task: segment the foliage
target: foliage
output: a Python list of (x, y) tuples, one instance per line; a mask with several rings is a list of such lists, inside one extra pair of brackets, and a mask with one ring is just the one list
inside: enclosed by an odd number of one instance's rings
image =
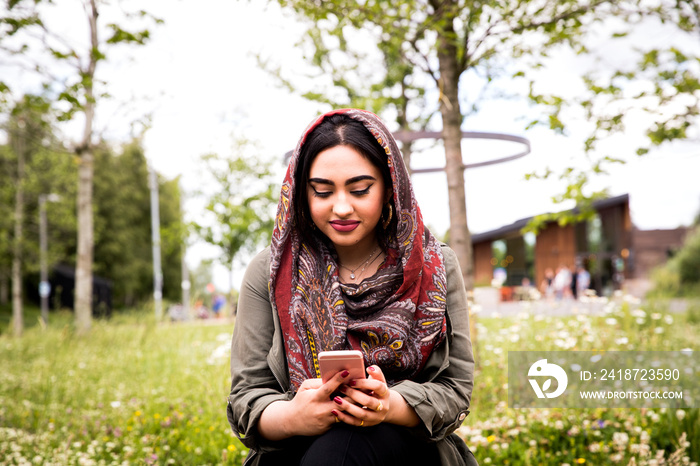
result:
[(184, 221), (181, 207), (183, 194), (180, 189), (180, 177), (168, 180), (157, 174), (159, 194), (159, 204), (161, 231), (161, 260), (163, 271), (163, 297), (168, 300), (176, 302), (182, 300), (182, 290), (181, 286), (182, 276), (182, 258), (184, 253), (183, 246), (186, 242), (187, 227)]
[[(566, 189), (552, 198), (556, 204), (573, 203), (579, 208), (533, 218), (528, 230), (536, 232), (552, 219), (567, 224), (586, 220), (592, 213), (592, 202), (607, 196), (607, 189), (591, 189), (591, 178), (624, 161), (620, 154), (605, 153), (598, 142), (625, 131), (627, 120), (651, 119), (646, 133), (649, 144), (639, 146), (637, 153), (643, 154), (664, 142), (687, 138), (696, 133), (700, 94), (700, 54), (696, 46), (698, 37), (697, 0), (611, 1), (581, 2), (562, 1), (508, 2), (485, 2), (406, 0), (400, 2), (343, 0), (328, 2), (278, 0), (279, 4), (295, 12), (309, 26), (299, 44), (310, 67), (301, 85), (262, 58), (263, 66), (274, 71), (285, 85), (310, 99), (338, 106), (360, 106), (396, 119), (400, 130), (421, 130), (430, 126), (445, 130), (455, 121), (457, 126), (493, 99), (518, 97), (530, 101), (542, 115), (529, 122), (526, 129), (541, 125), (558, 134), (568, 134), (573, 122), (591, 125), (581, 156), (558, 174), (549, 169), (526, 176), (530, 179), (557, 176), (566, 182)], [(591, 40), (600, 41), (604, 52), (619, 45), (625, 47), (624, 55), (640, 57), (635, 64), (609, 57), (602, 66), (598, 62), (577, 86), (565, 86), (567, 96), (537, 85), (558, 53), (569, 51), (581, 56), (592, 57)], [(679, 46), (642, 48), (629, 36), (645, 34), (645, 26), (653, 21), (662, 22), (681, 37)], [(452, 118), (442, 106), (461, 109), (460, 118)], [(457, 102), (449, 93), (450, 82), (459, 89)], [(435, 118), (440, 109), (442, 124)], [(571, 90), (583, 88), (582, 94)], [(443, 134), (448, 149), (448, 135)]]
[[(225, 398), (229, 390), (229, 354), (232, 323), (218, 319), (227, 326), (190, 324), (157, 325), (151, 312), (123, 313), (111, 321), (99, 321), (88, 339), (75, 336), (69, 314), (57, 314), (46, 330), (34, 324), (21, 341), (0, 335), (0, 362), (4, 371), (0, 384), (0, 464), (31, 462), (47, 464), (82, 464), (101, 461), (105, 464), (240, 464), (247, 451), (232, 434), (225, 415)], [(699, 410), (629, 409), (538, 409), (516, 410), (507, 407), (507, 352), (513, 350), (677, 350), (695, 346), (700, 322), (629, 297), (617, 297), (606, 304), (602, 317), (585, 312), (587, 302), (582, 300), (578, 314), (558, 317), (537, 313), (525, 304), (521, 313), (513, 317), (478, 318), (477, 374), (471, 413), (459, 431), (481, 464), (556, 465), (568, 464), (625, 465), (681, 464), (684, 457), (696, 462), (700, 459)], [(0, 308), (0, 323), (6, 326), (9, 309)], [(38, 309), (28, 309), (33, 322), (37, 321)], [(665, 462), (651, 460), (661, 454)], [(679, 462), (668, 460), (675, 453)]]
[[(542, 66), (547, 56), (561, 48), (585, 53), (585, 39), (595, 31), (595, 26), (606, 18), (628, 19), (639, 9), (638, 0), (581, 2), (540, 0), (524, 2), (471, 2), (463, 0), (404, 0), (399, 2), (342, 0), (327, 2), (310, 2), (302, 0), (278, 0), (279, 4), (294, 12), (308, 24), (304, 54), (313, 71), (305, 97), (335, 105), (358, 105), (397, 117), (400, 130), (426, 129), (430, 125), (442, 130), (449, 205), (451, 246), (459, 259), (466, 287), (471, 290), (473, 283), (471, 235), (468, 228), (463, 174), (462, 129), (465, 118), (476, 113), (489, 98), (527, 98), (525, 87), (513, 86), (513, 79), (519, 77), (532, 79), (533, 71)], [(594, 198), (603, 196), (604, 192), (590, 194), (580, 188), (588, 179), (584, 171), (584, 177), (572, 177), (564, 199), (571, 195), (581, 199), (579, 208), (589, 208)], [(559, 130), (556, 118), (551, 117), (552, 129)], [(552, 104), (543, 97), (539, 103)], [(434, 118), (439, 111), (441, 122)]]
[[(74, 191), (75, 178), (70, 176), (71, 158), (57, 141), (54, 123), (49, 103), (42, 96), (26, 95), (9, 110), (9, 119), (1, 126), (8, 137), (8, 143), (0, 149), (0, 173), (6, 182), (0, 188), (0, 217), (0, 286), (5, 285), (10, 277), (10, 263), (16, 259), (21, 263), (21, 267), (14, 270), (15, 279), (21, 282), (24, 274), (39, 274), (39, 197), (54, 193), (68, 195)], [(47, 204), (47, 222), (51, 224), (48, 234), (48, 261), (54, 261), (64, 256), (65, 251), (52, 239), (75, 233), (75, 217), (72, 204), (68, 198)], [(21, 332), (22, 322), (22, 302), (16, 302), (17, 316), (17, 332)], [(30, 286), (36, 290), (37, 281)]]
[[(509, 58), (546, 55), (551, 47), (562, 43), (582, 50), (582, 39), (592, 23), (604, 15), (621, 14), (622, 10), (612, 2), (597, 2), (590, 4), (563, 1), (526, 3), (518, 2), (493, 4), (458, 1), (436, 2), (421, 0), (399, 2), (340, 0), (332, 2), (310, 2), (291, 0), (278, 0), (279, 4), (296, 13), (299, 19), (307, 22), (308, 26), (299, 45), (303, 48), (306, 61), (311, 65), (305, 91), (290, 79), (283, 79), (279, 68), (275, 68), (265, 59), (260, 60), (263, 66), (274, 71), (288, 88), (299, 91), (307, 98), (337, 106), (359, 106), (379, 113), (391, 109), (400, 114), (400, 107), (408, 105), (411, 109), (406, 113), (421, 116), (417, 119), (423, 128), (438, 110), (438, 101), (442, 96), (435, 92), (441, 70), (437, 68), (436, 56), (441, 46), (438, 39), (452, 30), (449, 40), (454, 49), (458, 76), (467, 73), (483, 78), (482, 83), (494, 83), (498, 77), (509, 75), (506, 65)], [(467, 115), (478, 110), (484, 102), (485, 89), (461, 89), (460, 104)]]
[(653, 271), (652, 280), (654, 283), (654, 289), (650, 292), (651, 296), (660, 297), (691, 296), (700, 296), (700, 228), (696, 228), (689, 233), (681, 249), (663, 266)]
[(700, 228), (696, 228), (694, 232), (689, 235), (683, 246), (674, 259), (678, 263), (678, 267), (681, 285), (700, 285)]
[[(107, 146), (96, 153), (94, 198), (96, 207), (95, 218), (95, 273), (112, 280), (114, 288), (114, 301), (119, 306), (130, 307), (149, 298), (153, 288), (153, 267), (152, 256), (150, 194), (148, 182), (148, 166), (143, 150), (137, 140), (123, 147), (121, 154), (114, 154)], [(180, 263), (181, 254), (177, 234), (183, 227), (180, 215), (178, 181), (167, 182), (158, 180), (159, 193), (161, 230), (167, 232), (166, 241), (162, 241), (161, 251), (163, 268), (168, 270), (168, 280), (164, 280), (164, 297), (179, 298), (181, 268)], [(166, 192), (159, 191), (165, 186)]]
[[(132, 306), (150, 298), (152, 291), (151, 221), (146, 159), (137, 141), (124, 146), (121, 154), (115, 154), (109, 146), (103, 145), (96, 155), (94, 202), (96, 239), (94, 274), (112, 280), (114, 287), (113, 301), (117, 307)], [(24, 184), (26, 201), (24, 255), (24, 279), (38, 283), (39, 261), (38, 196), (51, 193), (60, 194), (60, 200), (47, 203), (48, 245), (48, 268), (60, 263), (75, 265), (76, 229), (75, 201), (77, 169), (75, 156), (61, 150), (60, 146), (40, 147), (26, 162)], [(166, 180), (161, 177), (159, 181), (159, 192), (162, 236), (161, 249), (164, 272), (164, 297), (173, 300), (179, 299), (181, 267), (181, 239), (185, 229), (180, 212), (178, 180)], [(7, 217), (0, 215), (0, 252), (7, 251), (13, 234), (12, 208), (16, 183), (3, 183), (0, 189), (0, 207), (0, 213), (7, 211)], [(9, 146), (0, 146), (0, 172), (14, 176), (14, 153)], [(8, 266), (11, 253), (0, 254), (0, 268)]]
[[(673, 141), (697, 140), (700, 109), (700, 49), (696, 46), (700, 27), (698, 16), (700, 4), (697, 0), (669, 1), (657, 0), (650, 2), (642, 2), (631, 10), (627, 18), (631, 27), (621, 24), (613, 18), (608, 18), (601, 28), (602, 33), (613, 31), (609, 41), (601, 41), (600, 52), (584, 51), (597, 59), (591, 71), (582, 75), (580, 83), (573, 83), (568, 88), (579, 87), (585, 90), (575, 95), (554, 94), (550, 89), (541, 89), (534, 78), (521, 71), (516, 76), (526, 79), (529, 84), (531, 101), (544, 111), (544, 117), (531, 122), (529, 126), (544, 125), (561, 134), (568, 135), (573, 127), (587, 126), (583, 150), (588, 163), (582, 166), (565, 168), (558, 176), (577, 189), (554, 198), (554, 202), (575, 201), (578, 206), (582, 192), (587, 196), (604, 196), (604, 191), (590, 193), (584, 189), (588, 187), (591, 175), (604, 173), (611, 164), (625, 163), (624, 153), (610, 154), (604, 143), (618, 135), (628, 133), (636, 125), (641, 125), (645, 131), (637, 138), (631, 138), (630, 154), (644, 155), (654, 148)], [(608, 56), (611, 39), (624, 45), (624, 59)], [(663, 32), (664, 40), (646, 41), (650, 27)], [(533, 173), (529, 176), (545, 178), (555, 173), (548, 169), (540, 174)], [(541, 219), (537, 218), (532, 227), (536, 229)], [(570, 218), (569, 214), (562, 214), (562, 218)]]
[[(699, 409), (512, 409), (507, 407), (508, 351), (591, 351), (603, 349), (607, 351), (675, 351), (685, 348), (695, 348), (699, 322), (689, 314), (671, 313), (657, 302), (641, 302), (635, 298), (618, 295), (612, 299), (588, 297), (579, 301), (578, 309), (572, 316), (554, 317), (549, 313), (537, 313), (531, 303), (525, 302), (520, 313), (513, 317), (479, 317), (477, 324), (478, 342), (485, 342), (477, 347), (477, 369), (471, 415), (459, 430), (481, 464), (553, 464), (593, 464), (597, 465), (618, 464), (681, 464), (684, 456), (696, 462), (700, 459)], [(604, 305), (602, 316), (589, 313), (586, 307), (594, 301)], [(676, 463), (668, 460), (674, 452), (678, 457)], [(653, 461), (661, 451), (664, 460)]]
[(1, 339), (0, 359), (5, 372), (0, 385), (0, 464), (18, 464), (22, 458), (35, 464), (75, 465), (99, 462), (110, 464), (239, 464), (246, 450), (233, 436), (225, 416), (226, 396), (229, 389), (228, 366), (231, 326), (158, 325), (145, 314), (137, 313), (114, 322), (96, 321), (89, 339), (77, 337), (70, 324), (71, 314), (56, 315), (47, 331), (36, 328), (28, 331), (23, 340)]
[(256, 155), (252, 143), (244, 139), (240, 139), (235, 144), (232, 157), (225, 157), (214, 154), (208, 154), (201, 157), (206, 185), (212, 191), (198, 193), (205, 201), (203, 220), (191, 225), (196, 235), (206, 242), (218, 248), (222, 254), (218, 261), (230, 271), (238, 254), (243, 251), (253, 252), (263, 244), (269, 244), (274, 223), (274, 208), (279, 190), (274, 184), (271, 163)]
[[(28, 71), (41, 81), (41, 85), (60, 121), (70, 121), (77, 115), (84, 116), (82, 139), (71, 148), (79, 160), (78, 168), (77, 211), (77, 246), (74, 308), (77, 322), (84, 333), (91, 327), (92, 314), (91, 310), (94, 239), (92, 206), (93, 202), (94, 127), (97, 102), (106, 96), (97, 72), (100, 62), (106, 59), (108, 50), (120, 44), (143, 45), (151, 35), (147, 28), (130, 32), (115, 22), (105, 24), (111, 4), (94, 0), (83, 0), (81, 13), (87, 27), (85, 40), (74, 42), (66, 33), (60, 34), (48, 27), (47, 16), (57, 11), (58, 5), (49, 0), (12, 0), (0, 14), (0, 53), (13, 65), (19, 68), (29, 63)], [(118, 20), (138, 29), (146, 23), (161, 21), (140, 9), (136, 14), (128, 13), (120, 6), (113, 10), (121, 13)], [(15, 86), (25, 93), (24, 82), (13, 83), (1, 82), (0, 90), (4, 94), (11, 94)], [(100, 40), (106, 28), (108, 38)]]

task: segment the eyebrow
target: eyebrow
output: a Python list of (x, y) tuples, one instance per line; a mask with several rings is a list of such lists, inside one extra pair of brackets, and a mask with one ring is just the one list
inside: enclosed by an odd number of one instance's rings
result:
[[(367, 180), (376, 181), (376, 178), (369, 175), (362, 175), (350, 178), (345, 181), (345, 185), (347, 186), (357, 182)], [(307, 183), (313, 183), (324, 184), (334, 186), (336, 185), (333, 181), (321, 178), (310, 178)]]

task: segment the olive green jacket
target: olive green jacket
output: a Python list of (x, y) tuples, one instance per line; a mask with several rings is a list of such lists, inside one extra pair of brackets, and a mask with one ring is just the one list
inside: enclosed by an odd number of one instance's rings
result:
[[(270, 251), (268, 247), (255, 257), (247, 269), (242, 285), (232, 342), (231, 359), (232, 386), (228, 400), (227, 415), (234, 433), (251, 450), (245, 464), (254, 466), (266, 451), (279, 449), (281, 444), (263, 439), (257, 431), (257, 423), (264, 409), (273, 401), (292, 399), (286, 363), (284, 339), (278, 316), (272, 311), (268, 289)], [(445, 341), (434, 349), (425, 366), (416, 379), (399, 382), (391, 388), (401, 394), (421, 419), (422, 424), (413, 429), (415, 434), (429, 442), (437, 442), (442, 465), (472, 465), (476, 462), (464, 443), (454, 432), (468, 415), (474, 376), (474, 362), (470, 338), (467, 299), (461, 272), (455, 253), (444, 244), (442, 248), (445, 261), (447, 281), (447, 333)]]

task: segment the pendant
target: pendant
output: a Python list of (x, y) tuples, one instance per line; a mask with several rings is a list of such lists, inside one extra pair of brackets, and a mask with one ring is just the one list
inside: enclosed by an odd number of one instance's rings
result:
[(355, 277), (354, 273), (351, 273), (350, 276), (350, 278), (354, 280), (355, 278)]

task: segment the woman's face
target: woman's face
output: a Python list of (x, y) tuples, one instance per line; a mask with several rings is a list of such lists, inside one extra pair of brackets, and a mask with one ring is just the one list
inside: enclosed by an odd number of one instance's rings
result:
[(390, 199), (391, 193), (385, 186), (381, 172), (367, 158), (349, 146), (336, 146), (319, 153), (311, 164), (307, 189), (308, 204), (311, 218), (317, 228), (331, 240), (336, 248), (355, 247), (359, 250), (373, 248), (376, 243), (375, 229), (381, 217), (383, 205)]

